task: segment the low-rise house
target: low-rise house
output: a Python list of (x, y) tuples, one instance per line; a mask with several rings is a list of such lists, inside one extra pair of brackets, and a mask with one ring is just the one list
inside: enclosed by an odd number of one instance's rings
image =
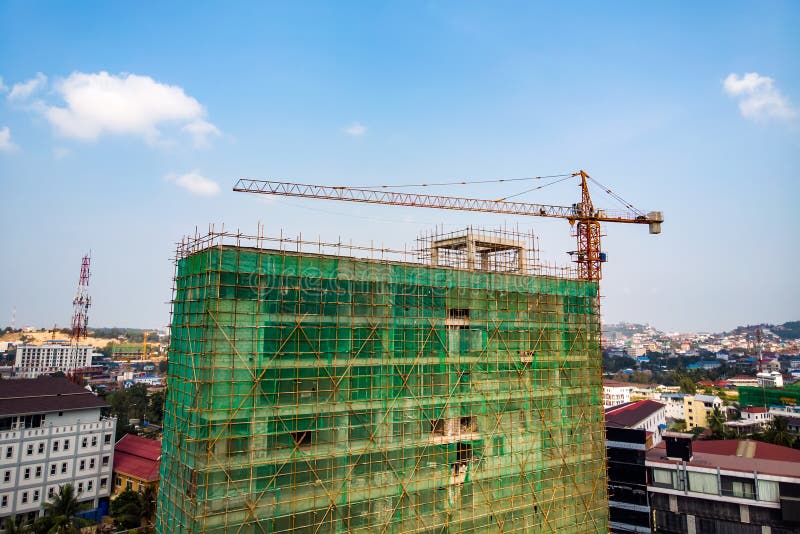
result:
[(745, 375), (738, 375), (734, 377), (727, 380), (729, 384), (735, 387), (747, 386), (754, 387), (758, 386), (758, 382), (756, 378), (757, 377)]
[(605, 410), (606, 428), (616, 428), (639, 429), (647, 432), (652, 445), (660, 443), (662, 433), (666, 430), (665, 405), (653, 400), (643, 400), (612, 407)]
[(115, 444), (114, 467), (114, 495), (118, 494), (126, 490), (132, 490), (143, 492), (149, 487), (158, 490), (161, 453), (161, 441), (144, 438), (131, 434), (126, 434)]

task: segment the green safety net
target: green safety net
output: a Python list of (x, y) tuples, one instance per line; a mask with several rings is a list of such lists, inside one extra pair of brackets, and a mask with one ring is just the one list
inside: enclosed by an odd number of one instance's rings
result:
[(332, 533), (337, 532), (425, 533), (544, 532), (608, 532), (597, 283), (568, 279), (426, 267), (418, 265), (215, 245), (178, 260), (172, 319), (168, 385), (157, 523), (158, 532)]

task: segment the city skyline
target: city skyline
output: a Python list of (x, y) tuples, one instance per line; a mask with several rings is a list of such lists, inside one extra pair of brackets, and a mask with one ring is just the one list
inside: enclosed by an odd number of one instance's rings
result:
[[(542, 259), (566, 265), (575, 246), (565, 222), (302, 200), (253, 198), (230, 191), (237, 177), (346, 185), (369, 185), (519, 178), (584, 170), (640, 209), (664, 211), (663, 234), (651, 237), (643, 228), (610, 225), (602, 245), (609, 256), (601, 283), (603, 322), (646, 322), (666, 331), (725, 331), (744, 324), (795, 322), (800, 289), (793, 276), (798, 261), (796, 201), (800, 189), (794, 176), (800, 159), (800, 74), (797, 69), (799, 7), (791, 2), (686, 4), (546, 7), (510, 3), (501, 10), (478, 4), (433, 3), (405, 6), (307, 4), (295, 7), (250, 5), (189, 11), (179, 6), (97, 5), (89, 11), (53, 3), (8, 2), (0, 6), (0, 190), (6, 259), (0, 293), (0, 324), (9, 324), (15, 307), (17, 326), (68, 326), (82, 254), (92, 251), (90, 325), (153, 328), (168, 324), (175, 242), (211, 223), (253, 234), (262, 223), (266, 233), (401, 248), (432, 227), (513, 226), (538, 234)], [(492, 199), (519, 193), (542, 182), (428, 188), (433, 193)], [(516, 198), (523, 201), (567, 205), (578, 200), (576, 183), (568, 180)], [(601, 208), (618, 207), (597, 189), (594, 203)]]

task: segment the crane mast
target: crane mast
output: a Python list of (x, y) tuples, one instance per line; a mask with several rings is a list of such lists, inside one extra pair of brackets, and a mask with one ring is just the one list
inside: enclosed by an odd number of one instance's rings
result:
[(651, 234), (660, 234), (663, 217), (661, 212), (650, 212), (646, 214), (634, 209), (615, 211), (594, 209), (588, 186), (589, 175), (582, 170), (571, 175), (581, 178), (581, 201), (571, 206), (564, 206), (497, 200), (444, 196), (353, 187), (333, 186), (262, 180), (239, 179), (232, 190), (236, 192), (344, 201), (351, 202), (441, 209), (566, 219), (574, 229), (574, 234), (577, 239), (577, 250), (570, 252), (578, 266), (579, 279), (598, 282), (602, 276), (601, 266), (606, 256), (601, 250), (601, 222), (648, 224)]

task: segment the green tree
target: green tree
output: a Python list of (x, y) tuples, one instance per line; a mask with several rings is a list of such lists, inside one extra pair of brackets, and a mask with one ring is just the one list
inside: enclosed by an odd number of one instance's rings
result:
[(715, 439), (722, 439), (724, 436), (724, 424), (726, 420), (725, 416), (722, 412), (719, 407), (715, 406), (711, 412), (709, 412), (707, 419), (709, 428), (710, 428)]
[(671, 429), (678, 432), (684, 432), (686, 429), (686, 421), (683, 419), (677, 419), (671, 424)]
[(76, 517), (78, 513), (89, 508), (89, 502), (80, 503), (77, 495), (72, 484), (68, 483), (59, 487), (58, 491), (51, 496), (48, 502), (44, 504), (45, 514), (52, 520), (52, 525), (48, 531), (49, 534), (72, 534), (79, 533), (81, 528), (87, 521)]
[(158, 425), (162, 424), (163, 420), (165, 401), (165, 393), (162, 391), (157, 391), (152, 394), (149, 400), (147, 411), (147, 420)]
[(21, 519), (16, 519), (13, 517), (7, 517), (6, 522), (4, 530), (4, 534), (17, 534), (26, 533), (31, 531), (31, 526), (27, 524)]
[(770, 443), (781, 446), (792, 447), (797, 438), (797, 435), (788, 429), (788, 419), (781, 416), (775, 416), (763, 434), (764, 440)]
[(696, 393), (697, 389), (695, 382), (687, 376), (682, 376), (679, 380), (679, 384), (681, 392), (691, 395), (693, 395)]
[(118, 430), (122, 429), (122, 434), (130, 424), (128, 419), (133, 418), (141, 419), (148, 407), (147, 388), (144, 384), (135, 384), (127, 389), (121, 390), (110, 395), (106, 399), (111, 406), (111, 413), (118, 418)]
[(130, 489), (124, 491), (111, 502), (111, 514), (118, 526), (125, 529), (130, 529), (140, 527), (145, 513), (145, 507), (143, 502), (142, 495), (138, 492)]
[(141, 494), (142, 510), (142, 514), (148, 524), (152, 524), (154, 522), (157, 503), (157, 492), (155, 488), (151, 486), (147, 486)]

